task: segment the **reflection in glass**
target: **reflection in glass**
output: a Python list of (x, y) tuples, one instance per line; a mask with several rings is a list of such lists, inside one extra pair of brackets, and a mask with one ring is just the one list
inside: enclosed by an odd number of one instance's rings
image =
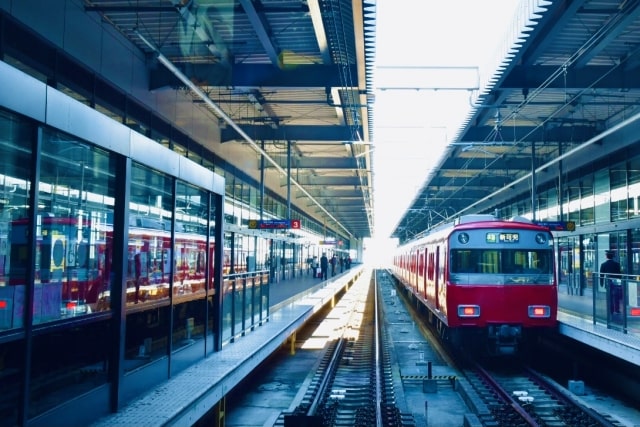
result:
[(129, 371), (159, 358), (167, 355), (171, 315), (169, 301), (173, 274), (176, 270), (171, 239), (173, 216), (173, 178), (138, 164), (132, 164), (131, 194), (129, 212), (128, 262), (126, 268), (126, 309), (125, 370)]
[[(24, 327), (24, 302), (29, 258), (27, 237), (24, 233), (20, 234), (11, 227), (15, 221), (25, 221), (30, 203), (29, 198), (31, 166), (31, 141), (32, 129), (14, 117), (0, 112), (0, 157), (5, 160), (0, 163), (0, 331)], [(4, 391), (0, 395), (0, 426), (11, 426), (17, 424), (20, 390), (22, 389), (24, 346), (22, 342), (3, 342), (0, 346), (0, 373)]]
[[(112, 226), (115, 186), (115, 163), (107, 152), (64, 134), (44, 129), (42, 136), (41, 166), (34, 240), (35, 247), (33, 301), (33, 322), (35, 326), (47, 322), (87, 317), (97, 312), (110, 310), (109, 292), (111, 284), (110, 271), (112, 244)], [(29, 389), (29, 416), (35, 416), (107, 382), (108, 338), (111, 334), (109, 321), (105, 319), (91, 322), (60, 323), (60, 328), (34, 334)], [(32, 228), (26, 217), (12, 221), (12, 233), (26, 237)], [(16, 241), (16, 251), (24, 251), (18, 245), (28, 245), (27, 241)]]
[(175, 260), (176, 268), (173, 285), (173, 311), (172, 346), (174, 351), (172, 370), (176, 371), (182, 369), (195, 360), (204, 357), (204, 337), (206, 320), (205, 279), (213, 275), (213, 269), (209, 267), (207, 275), (207, 266), (214, 265), (208, 261), (213, 259), (213, 252), (207, 252), (208, 216), (208, 194), (202, 190), (178, 181), (176, 199), (175, 248), (176, 259)]
[[(57, 133), (44, 132), (36, 228), (35, 291), (33, 308), (35, 324), (63, 318), (74, 317), (110, 309), (108, 296), (110, 284), (109, 271), (110, 260), (114, 191), (114, 165), (106, 152)], [(14, 227), (23, 229), (22, 233), (26, 232), (27, 223), (15, 223)]]

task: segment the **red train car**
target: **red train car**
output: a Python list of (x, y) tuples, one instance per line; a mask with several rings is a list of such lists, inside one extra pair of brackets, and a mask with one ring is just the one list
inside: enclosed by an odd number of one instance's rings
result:
[(393, 261), (393, 273), (419, 305), (425, 308), (429, 320), (437, 329), (443, 339), (449, 341), (457, 348), (485, 352), (492, 355), (513, 355), (529, 343), (534, 342), (538, 334), (555, 330), (557, 319), (557, 288), (554, 257), (553, 238), (548, 228), (523, 219), (511, 220), (499, 220), (490, 215), (464, 216), (454, 223), (442, 227), (423, 237), (399, 247)]

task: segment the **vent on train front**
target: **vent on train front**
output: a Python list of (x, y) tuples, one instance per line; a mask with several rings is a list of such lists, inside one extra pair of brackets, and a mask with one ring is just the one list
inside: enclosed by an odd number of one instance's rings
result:
[(463, 224), (472, 222), (485, 221), (496, 221), (497, 219), (494, 215), (488, 214), (473, 214), (471, 215), (464, 215), (458, 218), (457, 224)]

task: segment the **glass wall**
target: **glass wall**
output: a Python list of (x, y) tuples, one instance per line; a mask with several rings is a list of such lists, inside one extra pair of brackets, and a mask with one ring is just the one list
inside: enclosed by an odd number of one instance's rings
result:
[[(558, 200), (557, 182), (551, 183), (552, 187), (540, 192), (536, 200), (538, 211), (535, 216), (541, 220), (558, 220), (573, 221), (580, 226), (618, 222), (640, 217), (640, 156), (636, 156), (594, 171), (581, 170), (576, 173), (577, 176), (564, 182), (562, 193), (564, 197), (562, 201)], [(520, 197), (499, 208), (501, 216), (507, 218), (512, 216), (516, 213), (523, 216), (531, 216), (530, 202), (527, 193)], [(563, 218), (559, 218), (560, 211), (558, 203), (562, 204)]]
[(173, 194), (174, 181), (171, 177), (138, 164), (133, 164), (131, 176), (131, 195), (129, 211), (128, 259), (126, 289), (126, 312), (125, 371), (130, 371), (154, 360), (168, 355), (168, 334), (170, 330), (171, 318), (170, 295), (173, 279), (179, 275), (178, 264), (179, 256), (171, 245), (174, 201)]
[[(42, 136), (35, 230), (35, 257), (30, 266), (34, 266), (33, 289), (33, 324), (68, 321), (110, 310), (109, 296), (112, 284), (110, 275), (115, 191), (115, 164), (107, 152), (58, 132), (43, 130)], [(107, 382), (108, 339), (111, 328), (106, 320), (97, 319), (90, 323), (74, 323), (72, 327), (59, 323), (57, 328), (34, 330), (31, 370), (29, 416), (34, 416), (69, 399)], [(31, 222), (15, 224), (14, 233), (28, 235)]]
[[(29, 192), (31, 188), (33, 128), (15, 117), (0, 111), (0, 156), (7, 161), (0, 162), (0, 190), (2, 194), (0, 201), (0, 332), (15, 329), (21, 333), (24, 326), (24, 314), (25, 294), (29, 279), (29, 264), (31, 258), (27, 241), (26, 227), (29, 209)], [(21, 396), (25, 349), (24, 341), (14, 341), (0, 343), (0, 373), (3, 391), (0, 395), (0, 426), (12, 426), (17, 423), (19, 403)], [(21, 233), (19, 227), (15, 230), (14, 225), (22, 225)]]
[(0, 331), (10, 329), (24, 327), (24, 306), (30, 259), (27, 228), (30, 203), (29, 197), (32, 158), (33, 130), (30, 126), (9, 115), (0, 112), (0, 156), (7, 161), (0, 162), (0, 175), (2, 195), (0, 201)]
[[(24, 363), (30, 363), (30, 381), (28, 385), (28, 417), (33, 417), (107, 382), (108, 338), (111, 334), (108, 318), (99, 314), (110, 311), (108, 296), (111, 287), (110, 262), (115, 185), (115, 168), (108, 153), (64, 134), (47, 130), (37, 132), (34, 124), (0, 111), (0, 178), (2, 195), (0, 199), (0, 332), (33, 327), (31, 341), (23, 341), (24, 334), (6, 335), (0, 347), (0, 373), (6, 393), (0, 394), (0, 425), (14, 425), (17, 421), (23, 387)], [(39, 181), (36, 194), (35, 221), (31, 221), (31, 167), (36, 159), (31, 151), (35, 143), (41, 146)]]
[(636, 228), (630, 230), (630, 246), (629, 263), (630, 265), (629, 274), (639, 276), (640, 274), (640, 229)]
[(210, 214), (208, 195), (205, 191), (183, 182), (178, 182), (176, 196), (176, 212), (174, 253), (176, 254), (176, 271), (174, 275), (173, 293), (172, 349), (174, 353), (172, 360), (172, 370), (179, 371), (205, 355), (205, 329), (207, 316), (206, 295), (206, 277), (213, 277), (213, 251), (208, 251), (209, 218)]
[[(118, 381), (125, 400), (137, 392), (132, 385), (143, 375), (161, 380), (205, 356), (205, 338), (219, 332), (217, 298), (240, 293), (241, 299), (231, 301), (234, 312), (228, 322), (244, 332), (268, 317), (269, 268), (303, 268), (300, 242), (295, 234), (263, 233), (258, 236), (235, 231), (216, 248), (213, 222), (215, 210), (208, 191), (147, 166), (60, 131), (50, 129), (6, 112), (0, 112), (0, 260), (0, 374), (5, 392), (0, 393), (0, 426), (19, 424), (20, 408), (26, 402), (26, 417), (34, 417), (100, 393), (108, 393), (107, 381)], [(229, 217), (237, 229), (258, 214), (257, 202), (263, 203), (255, 187), (237, 180), (233, 192), (239, 204)], [(224, 252), (228, 273), (232, 267), (243, 276), (239, 282), (216, 283), (213, 260), (216, 251)], [(271, 217), (284, 218), (288, 215), (285, 202), (265, 195), (264, 206)], [(125, 153), (129, 143), (147, 142), (125, 137), (116, 131), (109, 147)], [(325, 237), (328, 230), (316, 222), (301, 217), (303, 226)], [(114, 228), (123, 216), (123, 210), (128, 210), (127, 234)], [(102, 122), (100, 132), (110, 132), (121, 124)], [(96, 111), (82, 109), (89, 124)], [(152, 370), (170, 361), (171, 371)], [(162, 167), (162, 160), (153, 164), (166, 171), (179, 170)], [(225, 295), (216, 295), (216, 286), (221, 286)], [(195, 159), (203, 162), (202, 153), (195, 153)], [(108, 408), (108, 397), (98, 402)], [(126, 119), (135, 128), (135, 120)], [(99, 141), (83, 134), (89, 141)]]
[(570, 237), (561, 237), (557, 239), (559, 255), (558, 272), (558, 285), (559, 291), (571, 295), (582, 295), (582, 283), (580, 275), (581, 268), (580, 245), (580, 240), (579, 236), (572, 236)]
[(636, 157), (629, 160), (628, 175), (628, 206), (629, 218), (635, 218), (640, 217), (640, 157)]
[(627, 174), (626, 163), (620, 163), (622, 164), (613, 165), (610, 171), (610, 184), (611, 188), (610, 195), (610, 217), (612, 221), (626, 220), (628, 217), (628, 197)]
[(115, 167), (108, 153), (59, 133), (44, 131), (43, 136), (36, 226), (35, 269), (35, 290), (33, 304), (34, 324), (65, 318), (80, 316), (110, 309), (108, 297), (111, 286), (107, 256), (112, 253), (112, 242), (115, 177)]

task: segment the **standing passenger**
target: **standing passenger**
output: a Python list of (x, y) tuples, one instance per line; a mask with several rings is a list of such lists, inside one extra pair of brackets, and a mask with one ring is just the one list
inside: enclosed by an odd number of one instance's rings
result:
[(335, 276), (336, 272), (337, 258), (335, 254), (334, 254), (331, 259), (330, 261), (331, 265), (331, 269), (332, 277)]
[(609, 293), (610, 300), (609, 302), (611, 314), (617, 314), (621, 313), (620, 309), (622, 297), (622, 285), (616, 280), (620, 278), (621, 268), (619, 263), (613, 259), (614, 254), (613, 251), (608, 250), (605, 252), (607, 260), (600, 265), (600, 282), (601, 286), (607, 286)]
[(321, 280), (325, 280), (329, 277), (327, 275), (328, 267), (328, 259), (326, 255), (326, 253), (323, 253), (320, 260), (321, 276)]

